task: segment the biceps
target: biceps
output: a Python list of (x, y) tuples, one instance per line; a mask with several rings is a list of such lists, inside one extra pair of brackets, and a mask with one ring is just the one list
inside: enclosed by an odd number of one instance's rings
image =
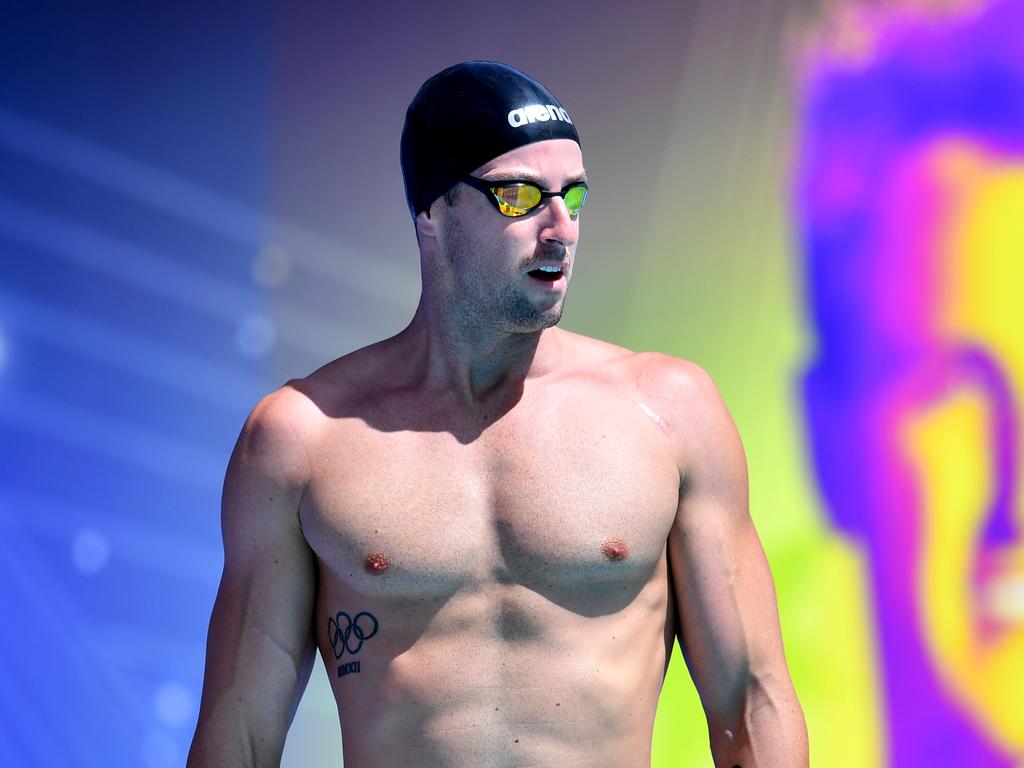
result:
[[(225, 558), (224, 570), (211, 623), (210, 648), (218, 653), (217, 661), (234, 673), (233, 684), (244, 685), (253, 680), (266, 683), (260, 676), (280, 671), (300, 673), (312, 641), (311, 627), (315, 590), (315, 559), (298, 524), (298, 508), (302, 494), (301, 486), (287, 484), (272, 474), (278, 467), (273, 459), (249, 465), (233, 458), (226, 477), (222, 511)], [(257, 452), (247, 446), (249, 454)]]
[(226, 676), (222, 683), (234, 686), (268, 688), (277, 693), (286, 684), (300, 678), (312, 648), (312, 623), (315, 592), (315, 574), (313, 560), (305, 553), (285, 557), (281, 554), (242, 563), (227, 561), (211, 620), (209, 644), (212, 664)]
[[(242, 568), (229, 560), (222, 578), (210, 624), (202, 702), (189, 765), (272, 764), (280, 758), (286, 733), (308, 676), (313, 654), (311, 622), (313, 578), (301, 575), (274, 582), (275, 569)], [(292, 607), (284, 612), (273, 608), (286, 603)]]
[(263, 565), (247, 562), (244, 567), (228, 559), (211, 618), (201, 712), (193, 751), (214, 759), (209, 765), (228, 764), (230, 755), (256, 755), (261, 763), (271, 764), (279, 758), (287, 731), (310, 671), (314, 650), (311, 622), (315, 579), (311, 565), (292, 562), (285, 568), (280, 557)]
[(773, 585), (762, 547), (748, 515), (705, 507), (700, 514), (681, 515), (669, 538), (669, 554), (672, 564), (673, 584), (680, 620), (680, 642), (685, 650), (691, 674), (706, 708), (728, 707), (741, 694), (753, 676), (769, 672), (780, 659), (781, 641), (778, 636), (778, 619)]
[(271, 725), (290, 721), (290, 712), (305, 683), (313, 653), (312, 623), (316, 581), (315, 559), (296, 522), (297, 493), (272, 486), (262, 473), (229, 473), (223, 504), (225, 565), (210, 625), (204, 700), (233, 698), (232, 708), (240, 708), (245, 721)]

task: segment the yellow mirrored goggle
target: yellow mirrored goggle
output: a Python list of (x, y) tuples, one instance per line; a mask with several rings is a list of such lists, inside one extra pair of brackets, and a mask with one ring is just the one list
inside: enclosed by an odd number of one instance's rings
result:
[(514, 180), (484, 180), (470, 176), (464, 176), (461, 181), (483, 192), (501, 214), (507, 217), (517, 217), (525, 215), (539, 206), (546, 197), (562, 197), (569, 213), (570, 219), (574, 221), (578, 218), (579, 213), (587, 198), (589, 189), (585, 182), (573, 182), (560, 191), (552, 192), (542, 190), (533, 182)]

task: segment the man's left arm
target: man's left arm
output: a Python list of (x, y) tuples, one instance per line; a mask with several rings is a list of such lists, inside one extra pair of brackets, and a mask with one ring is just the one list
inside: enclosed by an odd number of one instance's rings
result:
[(658, 399), (665, 411), (678, 458), (681, 478), (677, 513), (668, 541), (668, 555), (679, 624), (678, 637), (708, 720), (711, 749), (716, 768), (798, 768), (808, 765), (808, 743), (805, 721), (789, 675), (783, 648), (774, 586), (765, 554), (749, 514), (747, 466), (739, 435), (724, 403), (710, 377), (696, 365), (671, 358), (662, 358)]

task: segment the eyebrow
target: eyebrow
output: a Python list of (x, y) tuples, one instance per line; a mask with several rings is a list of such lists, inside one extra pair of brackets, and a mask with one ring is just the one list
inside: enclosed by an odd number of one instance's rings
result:
[[(543, 188), (545, 188), (550, 185), (550, 179), (527, 170), (514, 169), (489, 172), (484, 175), (484, 180), (489, 181), (512, 181), (511, 180), (532, 182)], [(587, 176), (585, 170), (568, 178), (562, 188), (580, 182), (588, 183)]]

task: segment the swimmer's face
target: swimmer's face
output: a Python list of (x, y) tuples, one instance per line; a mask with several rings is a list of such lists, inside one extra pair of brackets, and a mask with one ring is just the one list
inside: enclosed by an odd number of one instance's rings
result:
[[(944, 689), (970, 720), (982, 726), (994, 743), (1017, 755), (1024, 754), (1024, 720), (1020, 716), (1019, 691), (1024, 690), (1024, 507), (1021, 480), (1024, 475), (1024, 421), (1020, 415), (1024, 397), (1024, 305), (1019, 298), (1024, 272), (1020, 255), (1024, 246), (1024, 167), (963, 139), (945, 138), (905, 154), (893, 167), (864, 217), (872, 222), (861, 264), (872, 275), (860, 297), (878, 335), (875, 346), (862, 346), (877, 358), (869, 375), (850, 377), (843, 387), (819, 383), (813, 413), (821, 443), (822, 479), (841, 525), (866, 538), (880, 575), (882, 625), (914, 634), (893, 644), (927, 662)], [(890, 658), (893, 668), (916, 661)]]
[[(913, 669), (922, 660), (968, 723), (1009, 753), (1024, 756), (1024, 720), (1020, 715), (1019, 691), (1024, 690), (1024, 431), (1024, 399), (1024, 306), (1019, 295), (1024, 279), (1024, 165), (961, 138), (949, 137), (901, 154), (869, 201), (852, 198), (865, 231), (848, 252), (825, 244), (815, 258), (842, 258), (867, 274), (855, 291), (837, 283), (836, 275), (858, 276), (857, 270), (824, 272), (833, 283), (814, 285), (840, 300), (821, 303), (822, 328), (838, 329), (824, 335), (832, 349), (826, 361), (844, 355), (852, 375), (832, 362), (812, 370), (808, 392), (816, 461), (837, 525), (865, 542), (871, 553), (883, 638), (890, 670)], [(920, 696), (920, 717), (943, 711), (943, 705)], [(817, 194), (818, 216), (830, 216), (828, 194)], [(856, 298), (861, 323), (850, 309), (830, 310)], [(848, 328), (872, 329), (853, 341)]]
[(1024, 273), (1020, 255), (1024, 246), (1024, 163), (1013, 164), (965, 142), (951, 141), (934, 148), (922, 173), (922, 187), (937, 190), (942, 202), (928, 249), (938, 267), (932, 329), (949, 347), (973, 349), (992, 365), (987, 376), (959, 376), (943, 398), (916, 413), (906, 434), (906, 445), (922, 483), (920, 496), (924, 513), (921, 543), (920, 594), (929, 649), (947, 683), (987, 725), (997, 742), (1016, 754), (1024, 753), (1024, 720), (1020, 715), (1019, 692), (1024, 689), (1024, 510), (1020, 479), (1024, 474), (1024, 454), (1007, 446), (1024, 446), (1024, 421), (1019, 410), (1024, 402), (1024, 308), (1020, 294)]
[[(530, 332), (555, 325), (561, 317), (567, 285), (571, 277), (580, 225), (579, 217), (573, 222), (561, 197), (547, 198), (538, 208), (523, 216), (512, 218), (501, 215), (481, 191), (462, 185), (450, 207), (440, 198), (431, 208), (431, 220), (436, 219), (440, 279), (453, 288), (449, 300), (453, 311), (508, 332)], [(554, 139), (529, 144), (506, 153), (475, 169), (470, 175), (486, 180), (531, 180), (544, 190), (561, 190), (571, 182), (586, 178), (579, 145), (570, 139)], [(541, 262), (563, 265), (563, 276), (555, 281), (544, 281), (527, 274)]]

